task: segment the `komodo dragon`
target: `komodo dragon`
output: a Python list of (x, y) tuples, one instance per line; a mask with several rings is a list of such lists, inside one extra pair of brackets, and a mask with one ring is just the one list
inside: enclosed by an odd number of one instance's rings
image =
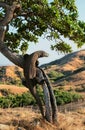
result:
[(45, 57), (49, 56), (47, 55), (49, 54), (44, 51), (37, 51), (35, 52), (30, 55), (26, 54), (25, 56), (24, 54), (24, 74), (25, 78), (32, 80), (35, 78), (36, 78), (37, 72), (38, 71), (39, 71), (37, 67), (38, 65), (37, 66), (38, 62), (38, 58)]
[(47, 57), (48, 55), (49, 54), (44, 51), (37, 51), (35, 52), (30, 55), (26, 54), (25, 56), (24, 54), (24, 72), (25, 80), (27, 80), (23, 82), (26, 87), (28, 87), (31, 93), (34, 97), (35, 98), (37, 103), (39, 107), (43, 117), (45, 116), (44, 113), (44, 112), (43, 108), (42, 103), (38, 94), (36, 90), (36, 81), (35, 80), (37, 75), (37, 73), (39, 77), (39, 74), (38, 73), (41, 73), (40, 76), (41, 74), (40, 78), (42, 78), (41, 81), (43, 79), (43, 75), (41, 71), (40, 71), (38, 67), (37, 69), (38, 58), (43, 57)]

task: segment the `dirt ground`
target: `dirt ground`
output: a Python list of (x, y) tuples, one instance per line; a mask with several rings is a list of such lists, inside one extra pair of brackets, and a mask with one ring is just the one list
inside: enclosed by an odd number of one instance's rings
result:
[[(60, 113), (59, 111), (58, 116), (58, 122), (56, 122), (56, 125), (48, 123), (47, 121), (43, 120), (41, 115), (38, 109), (35, 109), (35, 108), (31, 106), (32, 107), (20, 108), (15, 108), (1, 109), (0, 107), (0, 130), (85, 130), (85, 107), (77, 110), (73, 112), (67, 112), (65, 111), (64, 113)], [(18, 93), (16, 94), (21, 94), (21, 93), (29, 91), (28, 90), (28, 89), (24, 87), (19, 87), (12, 85), (11, 86), (7, 85), (0, 85), (0, 89), (7, 89), (11, 92), (15, 94)]]
[(74, 112), (58, 113), (58, 120), (57, 125), (55, 125), (51, 124), (46, 121), (42, 119), (41, 115), (38, 110), (35, 109), (31, 107), (29, 109), (29, 107), (27, 108), (12, 108), (4, 109), (0, 109), (0, 130), (85, 130), (85, 110), (84, 108), (76, 111)]

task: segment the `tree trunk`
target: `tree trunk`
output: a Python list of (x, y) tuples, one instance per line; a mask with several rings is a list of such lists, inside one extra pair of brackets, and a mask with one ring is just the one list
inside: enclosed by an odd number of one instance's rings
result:
[(5, 17), (1, 20), (0, 21), (0, 52), (5, 56), (11, 61), (15, 64), (21, 67), (22, 69), (23, 67), (23, 58), (20, 56), (14, 53), (10, 50), (9, 50), (5, 44), (4, 43), (5, 34), (7, 30), (7, 27), (9, 23), (13, 18), (15, 9), (20, 8), (21, 5), (14, 2), (13, 3), (13, 4), (9, 6), (10, 5), (8, 5), (4, 2), (0, 2), (0, 7), (2, 7), (6, 10)]
[(45, 117), (48, 122), (52, 123), (52, 111), (50, 99), (49, 91), (47, 86), (45, 82), (42, 87), (43, 89), (44, 95), (45, 109)]
[[(12, 52), (4, 43), (5, 32), (8, 30), (5, 30), (5, 26), (6, 28), (7, 26), (11, 20), (12, 20), (15, 9), (16, 9), (20, 7), (20, 5), (15, 4), (15, 1), (14, 4), (11, 6), (4, 4), (6, 3), (0, 2), (0, 6), (5, 8), (6, 12), (5, 17), (1, 22), (0, 20), (0, 52), (12, 62), (22, 68), (23, 68), (23, 65), (24, 61), (22, 56), (18, 55), (17, 54)], [(49, 84), (48, 81), (46, 82), (47, 86), (45, 85), (43, 86), (44, 96), (45, 94), (45, 99), (46, 115), (46, 120), (49, 120), (47, 121), (52, 122), (52, 113), (54, 117), (54, 113), (56, 112), (54, 100), (54, 96)], [(30, 90), (32, 94), (36, 100), (37, 103), (40, 109), (43, 116), (44, 116), (43, 108), (41, 102), (41, 100), (39, 99), (37, 94), (35, 90), (33, 89), (35, 88), (29, 88), (29, 85), (28, 87)], [(51, 111), (53, 110), (54, 112)], [(53, 103), (52, 102), (53, 100)], [(53, 108), (52, 106), (53, 105)]]
[[(48, 79), (43, 71), (44, 76), (46, 79), (46, 84), (43, 85), (43, 89), (45, 100), (45, 111), (46, 109), (45, 115), (45, 119), (51, 123), (55, 121), (56, 121), (57, 117), (56, 108), (56, 102), (52, 89)], [(0, 49), (1, 53), (5, 56), (11, 61), (15, 64), (22, 68), (23, 68), (23, 63), (24, 61), (22, 56), (17, 55), (17, 54), (12, 52), (12, 51), (8, 49), (6, 45), (2, 42), (0, 42)], [(39, 99), (37, 93), (35, 93), (35, 94), (31, 92), (37, 103), (41, 111), (43, 118), (44, 116), (43, 109), (41, 105), (38, 103), (42, 101), (38, 100)], [(47, 87), (46, 85), (47, 83)]]
[[(56, 99), (54, 95), (54, 93), (52, 89), (51, 85), (47, 76), (44, 71), (40, 68), (43, 73), (45, 80), (46, 83), (49, 91), (50, 98), (49, 98), (51, 103), (52, 111), (52, 119), (53, 123), (56, 123), (57, 121), (57, 115), (58, 111), (57, 108)], [(46, 94), (46, 90), (47, 91), (45, 88), (44, 94)], [(48, 101), (48, 98), (46, 98), (46, 101)], [(47, 113), (49, 114), (51, 113)], [(48, 116), (49, 116), (50, 115), (48, 115)]]

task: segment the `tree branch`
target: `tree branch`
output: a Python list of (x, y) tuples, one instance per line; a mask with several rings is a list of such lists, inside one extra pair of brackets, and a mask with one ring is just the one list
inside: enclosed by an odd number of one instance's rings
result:
[(4, 40), (5, 32), (4, 26), (0, 26), (0, 41), (3, 41)]
[(7, 27), (7, 26), (11, 20), (12, 20), (14, 15), (14, 11), (18, 8), (20, 8), (20, 4), (18, 4), (15, 2), (14, 1), (12, 6), (10, 6), (3, 2), (0, 2), (0, 7), (5, 8), (5, 13), (6, 11), (5, 16), (0, 22), (0, 52), (11, 61), (15, 64), (22, 68), (23, 68), (23, 57), (20, 57), (22, 56), (15, 54), (17, 53), (13, 53), (4, 43), (4, 39), (6, 30), (5, 27)]
[(15, 64), (22, 68), (23, 68), (23, 57), (19, 55), (18, 55), (15, 53), (14, 53), (9, 49), (8, 48), (3, 42), (0, 42), (0, 50), (2, 54)]
[(4, 19), (0, 21), (0, 26), (6, 26), (12, 19), (13, 18), (15, 9), (20, 8), (21, 7), (19, 3), (18, 5), (15, 1), (12, 6), (7, 5), (6, 3), (0, 2), (0, 7), (1, 7), (5, 8), (6, 12)]

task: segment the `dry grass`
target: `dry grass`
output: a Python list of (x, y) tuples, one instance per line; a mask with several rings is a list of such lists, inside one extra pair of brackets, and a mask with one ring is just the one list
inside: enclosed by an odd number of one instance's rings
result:
[[(40, 113), (36, 110), (32, 108), (12, 108), (7, 109), (0, 109), (0, 128), (3, 125), (5, 125), (7, 129), (5, 130), (18, 130), (20, 127), (20, 130), (85, 130), (85, 109), (81, 109), (75, 112), (68, 113), (68, 112), (64, 114), (60, 113), (58, 113), (58, 122), (56, 126), (52, 124), (51, 124), (46, 121), (42, 119)], [(4, 130), (2, 129), (0, 129), (0, 130)]]
[[(5, 89), (14, 94), (21, 94), (28, 91), (29, 90), (25, 87), (18, 87), (14, 85), (2, 85), (1, 83), (0, 88), (0, 90)], [(2, 96), (2, 93), (0, 91), (0, 96)]]
[[(6, 109), (0, 109), (0, 130), (85, 130), (85, 108), (81, 109), (78, 110), (74, 112), (58, 113), (58, 120), (57, 125), (55, 125), (51, 124), (46, 121), (42, 119), (41, 114), (36, 110), (32, 108), (10, 108)], [(78, 55), (68, 61), (67, 60), (69, 59), (66, 59), (66, 63), (65, 64), (61, 63), (61, 66), (58, 66), (54, 65), (50, 67), (47, 71), (47, 72), (53, 70), (59, 70), (63, 69), (65, 71), (73, 71), (77, 69), (78, 68), (82, 67), (84, 64), (84, 60), (79, 57), (81, 56), (85, 56), (85, 51), (81, 51), (76, 54)], [(0, 89), (6, 89), (15, 94), (20, 94), (24, 92), (28, 91), (28, 89), (23, 87), (19, 87), (12, 85), (11, 86), (7, 85), (0, 85)], [(74, 80), (73, 80), (69, 82), (72, 86), (80, 84), (84, 84), (85, 82), (85, 71), (82, 72), (78, 74), (73, 77)], [(6, 76), (9, 77), (18, 78), (16, 79), (20, 78), (14, 73), (18, 68), (17, 68), (14, 66), (8, 66), (6, 70)], [(68, 86), (66, 86), (67, 91), (68, 90)], [(19, 71), (22, 71), (20, 68)], [(63, 59), (62, 63), (64, 61)], [(1, 92), (0, 94), (1, 96)], [(85, 96), (85, 93), (84, 94)]]
[(22, 68), (18, 67), (14, 65), (11, 66), (5, 66), (6, 70), (6, 74), (4, 74), (8, 77), (12, 77), (17, 80), (21, 78), (20, 77), (19, 78), (16, 72), (18, 72), (16, 71), (23, 72)]
[(77, 112), (72, 112), (66, 113), (62, 115), (63, 114), (59, 114), (59, 122), (61, 122), (61, 124), (59, 126), (59, 130), (85, 130), (85, 113), (83, 111), (85, 111), (85, 110), (83, 110), (82, 108), (81, 113)]
[(42, 119), (40, 113), (36, 112), (34, 109), (30, 108), (10, 108), (8, 109), (0, 109), (0, 124), (4, 124), (10, 126), (12, 129), (12, 127), (16, 129), (15, 130), (20, 127), (25, 129), (26, 130), (45, 130), (43, 129), (47, 127), (47, 129), (52, 130), (52, 129), (50, 129), (50, 127), (52, 128), (53, 126), (53, 130), (55, 128), (56, 127), (47, 122)]

